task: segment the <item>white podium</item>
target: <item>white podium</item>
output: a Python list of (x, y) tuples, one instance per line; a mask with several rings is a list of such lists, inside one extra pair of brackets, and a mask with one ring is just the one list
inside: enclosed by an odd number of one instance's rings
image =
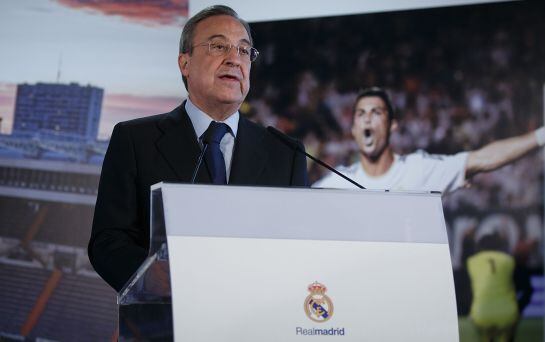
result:
[[(152, 234), (150, 256), (120, 295), (120, 339), (135, 339), (135, 328), (121, 328), (123, 321), (137, 327), (140, 335), (179, 341), (297, 341), (314, 339), (334, 341), (459, 341), (454, 284), (440, 194), (387, 192), (362, 190), (301, 189), (169, 184), (161, 183), (152, 187)], [(170, 262), (171, 306), (169, 288), (156, 283), (166, 262)], [(173, 329), (173, 335), (157, 334), (158, 330)], [(169, 252), (164, 246), (165, 233)]]

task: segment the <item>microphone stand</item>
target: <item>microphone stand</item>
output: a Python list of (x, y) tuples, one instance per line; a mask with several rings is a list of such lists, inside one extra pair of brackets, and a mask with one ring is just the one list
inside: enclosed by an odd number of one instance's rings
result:
[(203, 148), (198, 158), (196, 167), (194, 170), (191, 180), (191, 184), (194, 184), (196, 179), (196, 177), (200, 168), (205, 154), (208, 147), (208, 143), (204, 143), (203, 146)]

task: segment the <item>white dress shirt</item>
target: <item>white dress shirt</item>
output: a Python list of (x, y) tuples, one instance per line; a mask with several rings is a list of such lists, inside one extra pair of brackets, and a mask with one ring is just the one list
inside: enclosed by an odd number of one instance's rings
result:
[[(229, 180), (233, 152), (235, 140), (238, 128), (238, 124), (240, 115), (238, 111), (237, 111), (231, 115), (224, 121), (217, 121), (222, 122), (228, 125), (230, 129), (224, 136), (220, 142), (220, 149), (224, 157), (226, 170), (226, 179)], [(203, 148), (202, 137), (212, 121), (215, 121), (209, 115), (202, 111), (193, 104), (189, 98), (188, 98), (185, 104), (185, 109), (191, 121), (200, 145), (201, 149)]]

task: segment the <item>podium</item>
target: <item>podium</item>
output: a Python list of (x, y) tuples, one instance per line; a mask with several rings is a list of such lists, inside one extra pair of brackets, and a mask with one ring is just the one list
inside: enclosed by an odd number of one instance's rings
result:
[(151, 193), (151, 228), (149, 256), (118, 295), (120, 340), (231, 341), (298, 341), (311, 339), (353, 341), (458, 341), (458, 326), (452, 269), (440, 194), (355, 190), (247, 187), (159, 183), (153, 186)]

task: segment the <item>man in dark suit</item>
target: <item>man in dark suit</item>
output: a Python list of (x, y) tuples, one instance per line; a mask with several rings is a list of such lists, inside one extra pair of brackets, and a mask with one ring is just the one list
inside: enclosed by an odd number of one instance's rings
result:
[(149, 236), (150, 185), (160, 182), (190, 182), (202, 148), (207, 145), (204, 162), (196, 177), (196, 183), (280, 186), (308, 186), (305, 158), (259, 126), (240, 116), (238, 111), (249, 90), (250, 67), (259, 53), (253, 48), (249, 26), (231, 9), (225, 6), (212, 6), (198, 13), (185, 24), (180, 42), (179, 67), (189, 95), (187, 101), (169, 113), (119, 123), (115, 126), (103, 165), (88, 252), (92, 264), (101, 277), (118, 292), (147, 256)]

